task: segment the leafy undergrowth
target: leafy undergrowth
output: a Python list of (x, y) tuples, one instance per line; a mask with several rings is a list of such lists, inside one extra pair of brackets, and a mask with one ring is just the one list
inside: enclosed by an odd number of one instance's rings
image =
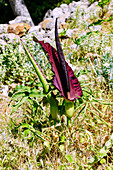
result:
[[(18, 52), (18, 43), (17, 47), (10, 45), (2, 55), (2, 64), (4, 63), (2, 70), (3, 75), (1, 79), (3, 84), (9, 84), (9, 97), (0, 96), (0, 169), (38, 169), (72, 170), (76, 169), (83, 170), (87, 169), (92, 170), (113, 170), (113, 53), (112, 55), (113, 48), (112, 44), (113, 39), (112, 30), (106, 28), (106, 24), (102, 23), (102, 31), (92, 31), (88, 29), (85, 34), (82, 34), (84, 29), (80, 29), (72, 38), (62, 40), (62, 46), (67, 61), (71, 64), (76, 76), (77, 76), (81, 85), (84, 94), (80, 100), (75, 100), (74, 107), (75, 110), (69, 127), (67, 127), (66, 117), (62, 114), (62, 120), (54, 125), (54, 122), (50, 116), (46, 95), (43, 95), (43, 90), (31, 65), (23, 52), (21, 53)], [(28, 46), (31, 52), (37, 60), (48, 79), (52, 78), (52, 74), (50, 70), (51, 67), (40, 47), (32, 43), (32, 41), (28, 41)], [(59, 107), (62, 110), (63, 100), (58, 93)], [(70, 27), (74, 28), (76, 23), (72, 20)], [(53, 88), (53, 93), (57, 95), (58, 91)], [(10, 106), (8, 105), (12, 95), (14, 93)], [(107, 23), (112, 25), (112, 21), (108, 21)]]

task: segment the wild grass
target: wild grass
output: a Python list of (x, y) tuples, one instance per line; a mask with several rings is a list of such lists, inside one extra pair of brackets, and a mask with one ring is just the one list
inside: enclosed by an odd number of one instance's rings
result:
[[(67, 127), (65, 115), (62, 115), (62, 119), (61, 122), (54, 124), (53, 120), (49, 118), (49, 107), (46, 98), (43, 94), (39, 99), (39, 92), (42, 94), (42, 88), (32, 67), (25, 55), (23, 51), (19, 53), (17, 48), (13, 46), (7, 47), (5, 52), (1, 56), (1, 60), (3, 65), (2, 70), (4, 74), (1, 78), (1, 83), (9, 84), (9, 97), (0, 96), (0, 169), (26, 169), (33, 170), (37, 169), (60, 170), (72, 170), (76, 169), (83, 170), (87, 169), (92, 170), (113, 170), (113, 63), (113, 53), (112, 55), (113, 48), (112, 43), (113, 39), (112, 32), (105, 27), (102, 22), (102, 30), (96, 32), (88, 30), (85, 36), (81, 35), (83, 29), (79, 29), (79, 33), (74, 34), (72, 38), (62, 40), (62, 46), (67, 61), (71, 64), (74, 71), (80, 82), (83, 92), (83, 97), (79, 100), (75, 100), (75, 110), (71, 121), (71, 125)], [(46, 57), (39, 46), (35, 46), (32, 42), (28, 40), (30, 50), (38, 61), (45, 74), (50, 78), (52, 77), (52, 73), (50, 71), (51, 66), (47, 62)], [(25, 100), (21, 106), (12, 114), (11, 113), (14, 104), (18, 103), (21, 98), (15, 99), (9, 107), (10, 96), (16, 91), (14, 86), (19, 85), (15, 88), (26, 93), (27, 90), (29, 96), (35, 91), (38, 96), (32, 97), (29, 101)], [(60, 106), (62, 106), (63, 99), (59, 97)], [(73, 21), (70, 25), (70, 27), (74, 28)], [(76, 48), (71, 47), (72, 44), (76, 44)], [(54, 90), (54, 94), (58, 93), (58, 91)], [(5, 58), (9, 59), (7, 63)], [(15, 53), (12, 52), (15, 48)]]

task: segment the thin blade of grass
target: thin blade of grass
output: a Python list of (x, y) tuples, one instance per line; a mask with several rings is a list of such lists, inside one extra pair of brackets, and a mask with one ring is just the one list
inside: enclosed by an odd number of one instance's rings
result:
[(71, 122), (71, 127), (72, 127), (75, 121), (78, 117), (82, 111), (83, 111), (86, 106), (87, 105), (83, 106), (83, 107), (75, 117), (72, 123)]
[[(93, 111), (87, 108), (87, 110), (91, 112), (92, 113), (97, 117), (103, 122), (110, 128), (113, 128), (113, 127), (102, 118), (100, 118), (100, 116)], [(97, 112), (103, 114), (95, 107), (94, 107)]]
[(99, 101), (99, 99), (97, 100), (98, 99), (93, 99), (93, 101), (97, 102), (104, 105), (113, 105), (113, 102), (101, 102), (102, 100)]

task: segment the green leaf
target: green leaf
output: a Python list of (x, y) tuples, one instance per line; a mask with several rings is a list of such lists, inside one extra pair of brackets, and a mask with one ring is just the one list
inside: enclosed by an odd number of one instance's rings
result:
[(20, 125), (20, 127), (25, 128), (29, 128), (29, 124), (25, 123), (24, 123)]
[(16, 112), (18, 108), (27, 100), (28, 96), (24, 97), (20, 100), (18, 104), (14, 105), (13, 105), (12, 109), (11, 114), (15, 112), (15, 110)]
[(42, 84), (46, 94), (47, 92), (48, 94), (49, 89), (49, 85), (44, 75), (44, 74), (41, 69), (39, 65), (36, 61), (35, 59), (31, 54), (24, 43), (23, 43), (22, 39), (21, 41), (23, 46), (26, 53), (34, 68), (40, 80), (40, 81)]
[(45, 96), (46, 95), (38, 91), (32, 91), (31, 93), (30, 91), (29, 97), (33, 97), (34, 98), (35, 97), (40, 98)]
[(73, 157), (71, 155), (67, 155), (65, 156), (66, 158), (69, 162), (70, 163), (74, 162)]
[(17, 100), (18, 98), (26, 96), (25, 95), (25, 93), (21, 92), (17, 93), (16, 93), (12, 96), (11, 101), (13, 100)]

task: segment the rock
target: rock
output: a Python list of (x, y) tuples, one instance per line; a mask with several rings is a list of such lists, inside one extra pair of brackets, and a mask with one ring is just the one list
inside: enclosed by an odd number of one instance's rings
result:
[(52, 10), (50, 8), (46, 13), (44, 17), (44, 19), (49, 18), (51, 18), (52, 14)]
[[(45, 30), (48, 31), (49, 31), (55, 28), (55, 23), (56, 17), (55, 19), (51, 19), (53, 20), (49, 22), (46, 24)], [(57, 24), (57, 28), (59, 28), (61, 23), (65, 22), (65, 18), (62, 18), (62, 15), (59, 19), (58, 17)]]
[[(44, 17), (44, 20), (48, 18), (48, 19), (51, 18), (55, 20), (56, 18), (60, 18), (60, 22), (61, 22), (65, 21), (65, 20), (70, 18), (70, 13), (68, 9), (68, 5), (64, 4), (62, 4), (59, 9), (58, 7), (52, 10), (50, 9), (47, 11)], [(63, 18), (65, 19), (62, 21), (61, 20)]]
[(33, 36), (33, 35), (37, 37), (39, 41), (40, 39), (40, 41), (44, 40), (45, 32), (46, 31), (41, 30), (41, 32), (34, 32), (31, 34), (30, 32), (32, 38)]
[(86, 31), (82, 31), (81, 35), (80, 33), (80, 38), (82, 36), (86, 36), (87, 32)]
[(62, 11), (65, 15), (65, 20), (70, 19), (70, 15), (69, 6), (66, 4), (61, 4), (60, 6), (62, 10)]
[[(88, 7), (87, 3), (79, 1), (77, 2), (73, 1), (73, 2), (69, 4), (69, 10), (71, 14), (70, 17), (74, 19), (76, 19), (76, 12), (77, 12), (79, 16), (81, 16), (79, 15), (83, 16), (83, 14), (87, 12), (87, 7)], [(81, 21), (81, 18), (80, 19)]]
[(74, 28), (73, 31), (74, 35), (75, 34), (79, 31), (79, 28)]
[(63, 28), (59, 29), (61, 28), (58, 29), (58, 34), (62, 33), (64, 29)]
[(24, 2), (24, 0), (11, 0), (9, 1), (12, 8), (13, 12), (15, 16), (25, 16), (30, 17), (29, 11), (28, 10)]
[[(49, 29), (49, 31), (53, 29), (54, 29), (55, 25), (55, 20), (53, 20), (49, 22), (46, 24), (45, 30), (48, 31)], [(58, 23), (57, 22), (57, 24), (58, 24)]]
[(73, 1), (73, 2), (69, 4), (69, 11), (70, 13), (74, 13), (76, 8), (77, 8), (77, 5), (75, 1)]
[(52, 17), (55, 19), (61, 16), (63, 13), (61, 8), (55, 7), (57, 8), (53, 9), (52, 13)]
[[(78, 5), (76, 6), (81, 8), (82, 7), (83, 8), (87, 8), (89, 5), (89, 1), (85, 0), (86, 1), (79, 1), (75, 3), (77, 4), (74, 3), (76, 5), (72, 5), (74, 6)], [(74, 2), (73, 0), (72, 4), (73, 2)]]
[(9, 33), (13, 33), (20, 36), (20, 37), (23, 36), (24, 33), (28, 33), (27, 32), (30, 28), (30, 26), (26, 23), (18, 23), (10, 25), (9, 24), (7, 31)]
[(69, 11), (69, 6), (66, 4), (61, 4), (60, 7), (61, 8), (63, 13), (67, 14)]
[(79, 8), (77, 9), (83, 8), (84, 8), (84, 9), (88, 7), (88, 3), (80, 1), (77, 2), (73, 1), (73, 2), (69, 4), (69, 9), (70, 13), (75, 13), (76, 9)]
[(22, 23), (26, 23), (31, 26), (35, 26), (34, 25), (30, 17), (22, 16), (18, 16), (13, 20), (9, 21), (9, 24)]
[(44, 29), (45, 30), (47, 26), (48, 22), (50, 24), (51, 21), (52, 23), (53, 19), (51, 18), (47, 18), (48, 19), (44, 19), (42, 22), (42, 29)]
[(44, 38), (44, 42), (46, 43), (46, 42), (50, 44), (51, 43), (51, 39), (49, 38)]
[(0, 34), (5, 33), (7, 33), (8, 24), (0, 24)]
[(59, 25), (63, 22), (64, 22), (68, 19), (68, 15), (64, 14), (60, 15), (58, 19), (58, 23)]
[(39, 26), (34, 26), (29, 29), (28, 32), (29, 33), (40, 32), (41, 30), (41, 25), (37, 25)]
[(0, 40), (1, 39), (8, 43), (14, 44), (16, 41), (16, 43), (20, 42), (20, 40), (19, 36), (12, 33), (7, 34), (9, 33), (5, 34), (1, 34), (0, 36)]
[(63, 28), (67, 28), (67, 23), (65, 22), (63, 22), (61, 23), (59, 28), (62, 29)]
[(52, 30), (45, 34), (44, 37), (45, 38), (46, 37), (47, 38), (54, 39), (55, 37), (55, 29), (52, 29)]

